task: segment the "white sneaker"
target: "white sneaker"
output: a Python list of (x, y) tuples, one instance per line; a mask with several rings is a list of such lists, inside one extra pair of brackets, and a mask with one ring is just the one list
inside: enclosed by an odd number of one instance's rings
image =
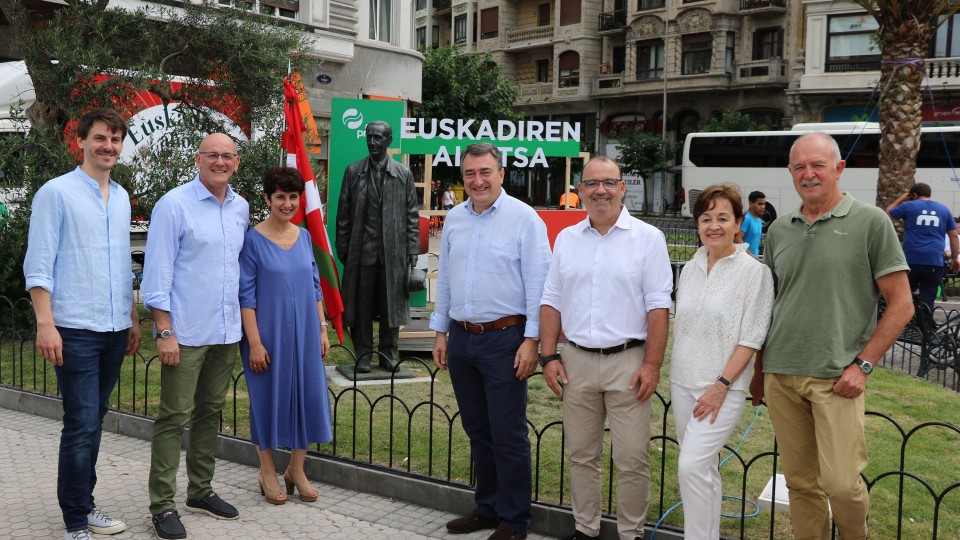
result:
[(90, 531), (87, 529), (82, 529), (77, 531), (71, 532), (65, 532), (64, 540), (93, 540), (93, 538), (90, 534)]
[[(103, 512), (98, 508), (94, 508), (87, 516), (88, 529), (93, 532), (99, 534), (110, 535), (119, 533), (125, 530), (128, 526), (123, 521), (113, 518)], [(88, 537), (80, 537), (83, 538), (90, 538)]]

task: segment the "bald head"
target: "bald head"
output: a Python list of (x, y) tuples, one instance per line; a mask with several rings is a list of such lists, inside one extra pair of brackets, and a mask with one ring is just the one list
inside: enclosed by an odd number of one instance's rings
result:
[(196, 163), (200, 180), (205, 187), (223, 203), (230, 179), (237, 170), (240, 162), (236, 142), (230, 137), (223, 133), (213, 133), (204, 138), (196, 155)]

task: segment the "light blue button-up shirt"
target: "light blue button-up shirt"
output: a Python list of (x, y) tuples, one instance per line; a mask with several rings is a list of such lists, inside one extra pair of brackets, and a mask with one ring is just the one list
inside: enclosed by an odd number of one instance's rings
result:
[(241, 325), (239, 301), (239, 256), (249, 218), (248, 202), (228, 187), (222, 207), (214, 195), (202, 184), (197, 176), (193, 181), (171, 190), (158, 201), (152, 213), (145, 254), (144, 277), (141, 286), (145, 307), (169, 311), (174, 333), (180, 345), (194, 346), (228, 344), (238, 342), (241, 336)]
[(120, 331), (131, 327), (132, 291), (132, 276), (129, 232), (131, 211), (128, 193), (114, 181), (109, 181), (109, 199), (105, 205), (97, 182), (79, 168), (45, 183), (33, 198), (27, 251), (23, 268), (27, 290), (40, 286), (50, 293), (53, 319), (56, 326), (100, 332)]
[(479, 214), (475, 213), (471, 200), (459, 205), (447, 214), (442, 235), (435, 308), (430, 321), (430, 329), (448, 333), (451, 320), (482, 323), (513, 315), (526, 315), (525, 337), (539, 339), (540, 299), (549, 266), (551, 254), (545, 224), (531, 207), (502, 192), (491, 207)]

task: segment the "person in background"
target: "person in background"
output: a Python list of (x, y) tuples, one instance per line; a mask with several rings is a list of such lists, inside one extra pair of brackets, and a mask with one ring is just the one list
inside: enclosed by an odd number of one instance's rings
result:
[(63, 420), (58, 459), (57, 496), (65, 527), (64, 540), (90, 540), (90, 532), (113, 535), (126, 530), (126, 523), (107, 514), (95, 505), (93, 493), (97, 480), (96, 470), (104, 418), (108, 409), (110, 396), (118, 380), (124, 357), (137, 351), (141, 337), (139, 317), (133, 298), (130, 238), (131, 205), (127, 192), (109, 176), (119, 157), (128, 123), (113, 109), (95, 109), (81, 116), (77, 125), (77, 143), (84, 161), (73, 171), (44, 183), (34, 196), (23, 270), (37, 322), (36, 347), (42, 357), (54, 366), (63, 409)]
[(452, 184), (448, 184), (447, 188), (442, 197), (442, 208), (449, 211), (458, 203), (456, 194), (453, 190)]
[(568, 185), (568, 191), (561, 195), (559, 202), (560, 209), (577, 209), (580, 205), (580, 199), (573, 185)]
[(680, 447), (678, 478), (684, 510), (684, 537), (691, 540), (719, 538), (722, 496), (721, 478), (716, 458), (738, 423), (745, 405), (750, 376), (742, 377), (756, 351), (762, 347), (769, 327), (774, 297), (773, 279), (770, 270), (747, 252), (747, 244), (735, 243), (743, 216), (741, 195), (733, 185), (714, 185), (703, 190), (694, 204), (693, 213), (702, 245), (684, 267), (678, 282), (670, 372), (671, 403)]
[(247, 232), (240, 256), (240, 306), (244, 332), (240, 347), (250, 399), (250, 433), (260, 458), (259, 482), (261, 493), (270, 504), (284, 504), (287, 498), (280, 489), (271, 450), (282, 446), (291, 449), (290, 462), (283, 476), (288, 496), (296, 486), (301, 500), (312, 503), (319, 496), (305, 475), (304, 464), (308, 446), (312, 443), (324, 443), (332, 440), (329, 398), (323, 360), (330, 349), (318, 273), (309, 232), (290, 222), (297, 210), (304, 190), (304, 182), (298, 171), (292, 168), (274, 168), (267, 172), (263, 181), (264, 198), (270, 213), (266, 219)]
[[(960, 252), (958, 241), (958, 230), (950, 209), (945, 205), (931, 199), (932, 191), (929, 185), (924, 183), (916, 183), (887, 207), (887, 212), (891, 219), (902, 219), (904, 226), (903, 250), (909, 267), (908, 278), (911, 291), (917, 291), (921, 300), (933, 311), (938, 289), (943, 279), (946, 268), (952, 273), (957, 273), (960, 268), (957, 257)], [(941, 245), (941, 240), (945, 234), (948, 238), (950, 251), (945, 268)]]
[(750, 253), (757, 257), (761, 255), (761, 240), (763, 223), (762, 222), (764, 213), (766, 209), (766, 198), (765, 194), (759, 191), (753, 191), (748, 195), (749, 207), (747, 212), (744, 216), (736, 236), (735, 242), (747, 244)]

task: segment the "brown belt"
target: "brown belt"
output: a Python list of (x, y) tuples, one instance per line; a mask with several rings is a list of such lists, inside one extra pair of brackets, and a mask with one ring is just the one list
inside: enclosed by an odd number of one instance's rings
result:
[(527, 319), (525, 315), (512, 315), (489, 322), (479, 323), (473, 323), (453, 320), (454, 324), (468, 332), (475, 334), (482, 334), (487, 331), (497, 330), (501, 330), (525, 323)]

